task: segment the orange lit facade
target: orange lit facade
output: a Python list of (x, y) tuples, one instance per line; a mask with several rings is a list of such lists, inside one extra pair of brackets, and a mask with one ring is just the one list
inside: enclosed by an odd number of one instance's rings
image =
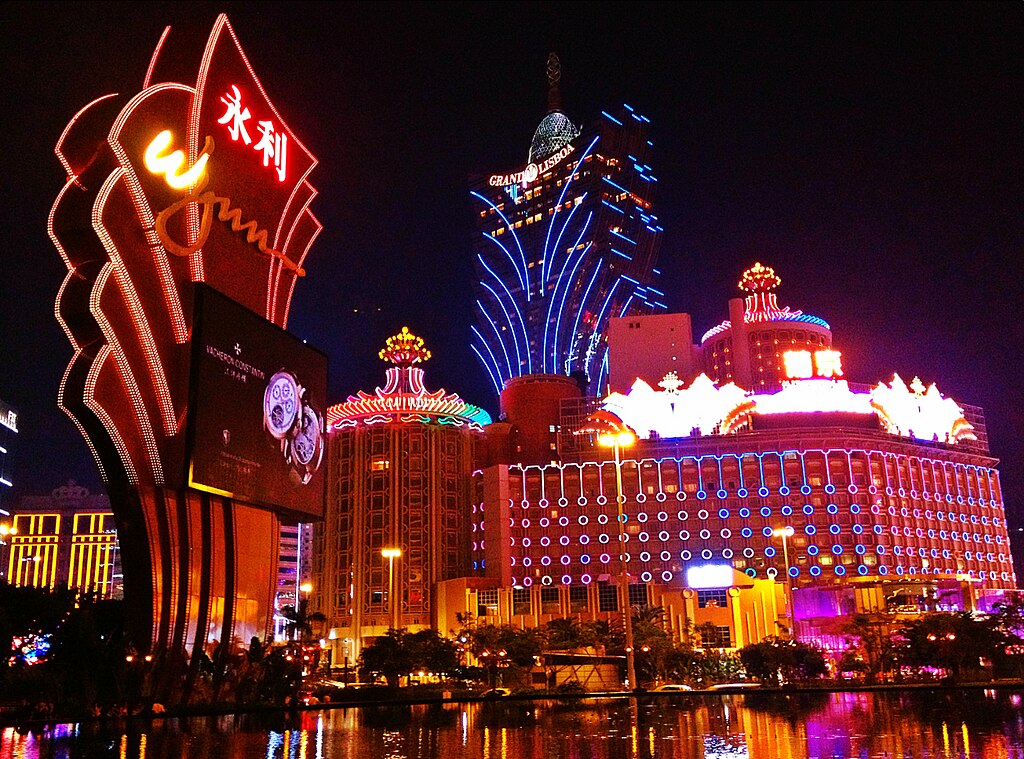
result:
[(13, 585), (51, 589), (66, 587), (103, 598), (119, 598), (123, 592), (116, 527), (108, 498), (104, 495), (95, 495), (73, 482), (54, 490), (49, 497), (25, 497), (19, 504), (11, 518), (5, 579)]

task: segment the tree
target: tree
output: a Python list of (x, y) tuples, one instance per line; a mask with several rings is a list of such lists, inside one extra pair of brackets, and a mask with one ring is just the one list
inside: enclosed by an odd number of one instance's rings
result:
[(486, 624), (464, 630), (464, 634), (468, 639), (468, 648), (478, 659), (488, 674), (489, 682), (496, 686), (499, 671), (506, 670), (513, 679), (522, 679), (522, 670), (531, 668), (544, 648), (545, 642), (543, 630), (538, 628), (522, 630), (511, 625), (500, 625)]
[(818, 678), (827, 673), (827, 668), (824, 655), (820, 649), (798, 641), (778, 638), (768, 638), (759, 643), (749, 645), (739, 650), (739, 658), (748, 674), (764, 683), (778, 684)]
[(900, 626), (898, 633), (900, 644), (897, 650), (900, 664), (913, 667), (935, 667), (943, 670), (954, 680), (959, 680), (969, 669), (980, 669), (982, 661), (990, 659), (994, 653), (1005, 649), (1007, 640), (1006, 636), (997, 626), (994, 620), (976, 617), (969, 612), (928, 614)]
[(856, 614), (839, 628), (839, 632), (856, 639), (856, 643), (865, 666), (863, 670), (867, 683), (874, 683), (882, 675), (893, 667), (896, 657), (892, 637), (895, 615), (888, 613), (874, 613), (870, 614)]
[(371, 645), (364, 647), (360, 655), (359, 664), (360, 677), (365, 680), (372, 680), (377, 676), (383, 676), (391, 688), (398, 688), (399, 678), (409, 672), (412, 666), (406, 639), (407, 633), (403, 630), (389, 629), (385, 635), (377, 637)]
[(283, 607), (281, 614), (287, 621), (285, 628), (290, 640), (294, 640), (297, 634), (302, 641), (307, 640), (313, 636), (313, 623), (326, 623), (326, 618), (321, 612), (309, 612), (309, 598), (300, 599), (298, 606), (290, 605)]

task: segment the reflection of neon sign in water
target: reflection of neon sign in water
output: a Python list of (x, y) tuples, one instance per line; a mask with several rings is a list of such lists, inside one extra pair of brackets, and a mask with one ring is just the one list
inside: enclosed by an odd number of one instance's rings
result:
[(499, 175), (491, 175), (488, 179), (488, 185), (495, 187), (501, 187), (511, 185), (527, 185), (554, 167), (575, 150), (571, 144), (567, 144), (557, 152), (539, 164), (530, 163), (521, 172)]
[[(207, 241), (212, 225), (214, 211), (221, 222), (229, 222), (232, 232), (245, 232), (247, 243), (254, 243), (261, 252), (280, 260), (287, 269), (295, 271), (298, 276), (305, 276), (305, 271), (283, 253), (268, 247), (267, 242), (268, 233), (253, 220), (243, 223), (241, 208), (232, 208), (230, 198), (217, 195), (211, 191), (201, 192), (209, 180), (204, 169), (215, 148), (213, 138), (207, 137), (202, 153), (194, 165), (184, 172), (180, 172), (185, 157), (181, 150), (175, 150), (169, 155), (163, 155), (173, 140), (170, 131), (164, 130), (149, 144), (144, 155), (145, 166), (154, 174), (162, 174), (170, 187), (177, 189), (192, 188), (186, 196), (158, 213), (155, 219), (156, 232), (167, 251), (178, 256), (189, 256), (199, 251)], [(182, 244), (173, 239), (167, 228), (168, 221), (191, 202), (202, 206), (199, 233), (192, 244)]]

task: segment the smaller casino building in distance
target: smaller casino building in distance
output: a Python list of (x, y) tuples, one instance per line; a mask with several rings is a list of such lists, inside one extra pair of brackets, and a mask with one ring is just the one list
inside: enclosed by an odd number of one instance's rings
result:
[(124, 595), (119, 548), (116, 529), (109, 499), (105, 494), (93, 494), (86, 488), (70, 481), (45, 496), (23, 496), (11, 510), (12, 514), (0, 520), (0, 531), (5, 550), (3, 556), (3, 580), (15, 586), (40, 588), (50, 590), (65, 588), (94, 594), (101, 599), (120, 598)]
[[(610, 333), (612, 393), (589, 399), (567, 378), (525, 378), (505, 384), (501, 420), (487, 428), (475, 485), (470, 531), (475, 578), (446, 593), (451, 607), (464, 606), (500, 622), (533, 627), (557, 617), (614, 618), (621, 614), (617, 471), (621, 475), (622, 531), (630, 605), (663, 607), (667, 626), (681, 639), (694, 627), (713, 623), (712, 646), (742, 647), (795, 624), (799, 636), (836, 645), (842, 618), (854, 613), (914, 614), (934, 610), (986, 609), (1016, 587), (996, 459), (988, 450), (983, 411), (943, 396), (935, 385), (895, 376), (869, 386), (848, 381), (827, 322), (777, 305), (778, 278), (769, 266), (756, 265), (744, 273), (740, 285), (746, 299), (730, 302), (729, 317), (693, 345), (688, 314), (614, 319)], [(573, 434), (599, 416), (630, 429), (636, 444), (620, 450), (621, 462), (591, 434)], [(530, 405), (531, 383), (539, 389), (539, 404)]]
[(363, 646), (393, 627), (413, 630), (435, 628), (446, 634), (456, 623), (449, 625), (438, 589), (442, 581), (472, 576), (470, 534), (471, 488), (477, 442), (492, 417), (485, 411), (444, 390), (427, 390), (422, 365), (432, 356), (422, 340), (405, 329), (388, 339), (379, 357), (389, 363), (385, 385), (372, 393), (360, 392), (327, 409), (327, 502), (325, 522), (314, 526), (311, 608), (327, 617), (323, 636), (335, 667), (354, 664)]

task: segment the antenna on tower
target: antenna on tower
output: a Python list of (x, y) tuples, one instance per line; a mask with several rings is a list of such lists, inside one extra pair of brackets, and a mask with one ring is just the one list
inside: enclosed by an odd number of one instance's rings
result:
[(560, 60), (556, 54), (553, 52), (549, 54), (547, 61), (547, 74), (549, 87), (548, 100), (548, 113), (556, 112), (561, 110), (560, 80), (561, 76)]

